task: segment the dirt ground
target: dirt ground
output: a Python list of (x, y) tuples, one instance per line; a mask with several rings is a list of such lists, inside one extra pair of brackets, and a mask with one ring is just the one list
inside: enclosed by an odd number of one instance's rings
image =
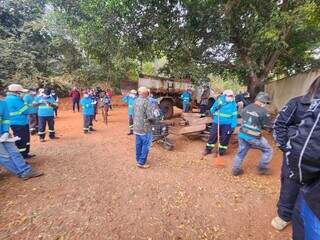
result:
[(281, 153), (276, 150), (271, 165), (273, 174), (269, 176), (257, 176), (255, 170), (260, 154), (254, 151), (250, 152), (244, 164), (245, 175), (238, 177), (230, 177), (230, 166), (237, 147), (234, 143), (226, 159), (228, 167), (224, 169), (215, 169), (212, 164), (213, 158), (199, 160), (205, 143), (199, 140), (191, 140), (175, 135), (171, 136), (175, 144), (175, 151), (169, 152), (157, 145), (153, 146), (149, 158), (151, 168), (146, 170), (138, 169), (135, 164), (134, 136), (127, 136), (127, 121), (126, 108), (117, 106), (111, 113), (108, 127), (102, 123), (100, 114), (95, 127), (98, 131), (90, 135), (83, 135), (81, 114), (62, 109), (56, 122), (58, 140), (39, 143), (38, 138), (33, 136), (31, 149), (38, 157), (29, 161), (35, 169), (43, 171), (45, 175), (40, 178), (23, 181), (3, 172), (0, 182), (0, 239), (20, 240), (39, 239), (59, 240), (74, 239), (96, 240), (137, 239), (151, 240), (156, 239), (176, 239), (255, 240), (290, 240), (290, 228), (280, 233), (272, 229), (270, 222), (276, 212), (276, 206), (279, 190), (279, 176), (281, 161)]

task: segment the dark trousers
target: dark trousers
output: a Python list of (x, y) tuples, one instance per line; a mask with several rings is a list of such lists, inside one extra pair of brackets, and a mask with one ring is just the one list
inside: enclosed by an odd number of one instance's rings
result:
[(40, 138), (40, 139), (44, 139), (46, 134), (46, 125), (48, 125), (49, 130), (49, 136), (50, 138), (54, 138), (55, 137), (54, 120), (54, 116), (46, 116), (48, 117), (39, 116), (38, 120), (39, 122), (39, 130), (38, 134)]
[(35, 112), (34, 114), (30, 114), (29, 117), (29, 127), (31, 134), (36, 134), (34, 133), (38, 132), (38, 116)]
[(93, 126), (93, 115), (83, 115), (84, 119), (83, 117), (84, 121), (84, 129), (83, 127), (84, 132), (90, 132), (88, 131), (92, 130)]
[[(231, 125), (227, 124), (224, 124), (220, 125), (220, 139), (219, 152), (222, 156), (226, 151), (231, 137), (232, 131)], [(206, 146), (206, 150), (209, 154), (211, 152), (217, 142), (218, 132), (218, 125), (214, 123), (213, 124), (210, 133), (209, 140)]]
[(11, 125), (11, 128), (13, 132), (14, 136), (20, 137), (21, 138), (20, 140), (15, 142), (16, 145), (19, 151), (25, 159), (27, 157), (29, 152), (30, 152), (30, 136), (29, 125)]
[(75, 109), (77, 105), (77, 110), (79, 113), (80, 109), (80, 99), (72, 99), (73, 106), (73, 110), (75, 113)]
[(133, 115), (129, 115), (128, 118), (129, 116), (129, 132), (132, 133), (133, 133)]
[(57, 106), (54, 110), (55, 116), (56, 118), (58, 115), (58, 108)]
[(201, 115), (205, 115), (207, 110), (207, 105), (202, 104), (201, 106), (200, 104), (200, 113)]
[(292, 214), (296, 203), (301, 185), (295, 181), (289, 178), (289, 173), (290, 175), (289, 169), (286, 163), (285, 156), (284, 154), (284, 159), (282, 164), (281, 175), (281, 183), (280, 194), (277, 206), (278, 208), (278, 213), (279, 217), (285, 221), (291, 221)]

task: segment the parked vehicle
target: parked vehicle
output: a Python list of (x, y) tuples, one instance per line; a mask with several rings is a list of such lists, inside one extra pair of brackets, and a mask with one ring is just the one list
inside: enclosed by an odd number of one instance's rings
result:
[[(172, 117), (174, 113), (174, 107), (182, 108), (182, 102), (180, 98), (182, 92), (188, 89), (191, 89), (193, 93), (192, 108), (196, 107), (200, 104), (201, 95), (203, 90), (203, 86), (197, 86), (191, 83), (191, 79), (178, 79), (159, 77), (152, 76), (146, 75), (140, 75), (138, 82), (126, 81), (122, 81), (120, 84), (121, 90), (123, 94), (133, 88), (137, 89), (138, 87), (143, 86), (149, 88), (154, 98), (158, 99), (159, 106), (166, 120)], [(212, 90), (210, 94), (209, 105), (209, 109), (214, 101), (214, 94)]]

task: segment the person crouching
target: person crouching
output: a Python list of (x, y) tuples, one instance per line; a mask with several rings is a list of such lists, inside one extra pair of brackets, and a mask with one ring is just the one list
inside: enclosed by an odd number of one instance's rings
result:
[(262, 157), (259, 164), (257, 168), (258, 174), (269, 174), (269, 170), (268, 165), (271, 159), (272, 155), (272, 149), (268, 142), (262, 135), (262, 129), (271, 129), (270, 125), (270, 121), (265, 106), (269, 101), (269, 95), (264, 92), (260, 92), (256, 97), (254, 103), (248, 106), (242, 110), (240, 114), (243, 120), (238, 138), (239, 138), (239, 147), (238, 152), (234, 160), (232, 171), (232, 176), (237, 176), (243, 174), (242, 163), (247, 153), (251, 149), (258, 149), (262, 151)]
[(85, 134), (89, 134), (90, 132), (94, 130), (93, 127), (93, 122), (95, 110), (95, 103), (87, 92), (83, 92), (83, 97), (80, 101), (80, 104), (82, 108), (83, 117), (84, 125), (83, 130)]

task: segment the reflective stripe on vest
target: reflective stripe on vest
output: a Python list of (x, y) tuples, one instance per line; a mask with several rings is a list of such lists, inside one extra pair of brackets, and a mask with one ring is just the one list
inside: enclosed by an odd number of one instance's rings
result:
[(28, 105), (24, 105), (21, 109), (15, 112), (10, 112), (10, 114), (8, 115), (12, 116), (16, 116), (20, 115), (30, 107)]

